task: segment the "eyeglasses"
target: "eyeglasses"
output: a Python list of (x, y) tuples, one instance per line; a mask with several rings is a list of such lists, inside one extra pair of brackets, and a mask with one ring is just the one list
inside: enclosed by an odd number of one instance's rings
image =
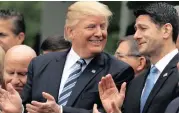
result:
[(116, 57), (121, 58), (126, 56), (133, 57), (141, 57), (141, 55), (137, 54), (132, 53), (134, 54), (130, 53), (132, 54), (124, 54), (117, 52), (115, 54)]

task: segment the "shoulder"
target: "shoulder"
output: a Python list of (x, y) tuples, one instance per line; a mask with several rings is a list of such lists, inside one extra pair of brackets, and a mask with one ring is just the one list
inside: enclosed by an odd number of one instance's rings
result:
[(103, 52), (102, 54), (104, 55), (107, 62), (107, 64), (116, 69), (117, 67), (119, 70), (123, 68), (127, 68), (130, 67), (128, 64), (120, 60), (119, 60), (113, 56), (107, 53)]
[(31, 63), (35, 64), (36, 65), (40, 65), (47, 64), (47, 63), (52, 61), (53, 60), (57, 60), (61, 58), (66, 58), (66, 56), (68, 52), (66, 51), (64, 52), (53, 52), (41, 55), (38, 56), (33, 59), (32, 59)]

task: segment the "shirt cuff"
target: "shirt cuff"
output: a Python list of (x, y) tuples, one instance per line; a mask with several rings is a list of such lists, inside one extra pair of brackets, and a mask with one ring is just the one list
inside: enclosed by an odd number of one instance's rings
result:
[(60, 109), (60, 113), (63, 113), (63, 108), (60, 104), (59, 109)]
[(22, 104), (22, 113), (24, 113), (24, 106)]

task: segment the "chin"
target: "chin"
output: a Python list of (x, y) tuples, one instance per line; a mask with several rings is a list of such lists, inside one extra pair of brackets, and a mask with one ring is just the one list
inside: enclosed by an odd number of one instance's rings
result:
[(100, 53), (104, 50), (101, 48), (96, 48), (94, 49), (93, 50), (92, 48), (91, 53), (96, 53), (94, 54)]

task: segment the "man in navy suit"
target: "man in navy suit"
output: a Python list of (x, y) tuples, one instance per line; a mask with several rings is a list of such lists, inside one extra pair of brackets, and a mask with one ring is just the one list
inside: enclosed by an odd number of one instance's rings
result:
[[(154, 3), (144, 6), (143, 6), (135, 11), (136, 20), (135, 27), (136, 31), (133, 38), (137, 41), (139, 48), (139, 52), (144, 55), (149, 56), (151, 63), (151, 67), (141, 76), (137, 77), (131, 81), (125, 96), (124, 104), (122, 109), (123, 113), (164, 113), (166, 108), (171, 101), (179, 95), (179, 86), (178, 88), (179, 76), (177, 66), (176, 66), (178, 62), (179, 58), (179, 54), (175, 44), (177, 39), (178, 33), (178, 26), (179, 28), (178, 19), (178, 15), (176, 11), (173, 6), (163, 2)], [(115, 85), (110, 86), (102, 85), (104, 88), (100, 94), (101, 99), (103, 104), (106, 111), (110, 111), (113, 102), (119, 107), (121, 108), (124, 97), (117, 93), (118, 92), (115, 88)], [(111, 84), (110, 79), (106, 79), (105, 83)], [(104, 82), (103, 77), (102, 84), (104, 84)], [(171, 111), (166, 113), (172, 113)]]
[[(66, 38), (72, 42), (72, 46), (70, 50), (64, 52), (60, 52), (42, 55), (32, 60), (29, 66), (27, 83), (24, 89), (24, 95), (22, 95), (23, 103), (26, 107), (26, 110), (31, 113), (91, 113), (94, 103), (97, 103), (100, 110), (102, 110), (102, 107), (98, 92), (98, 84), (102, 77), (110, 73), (115, 81), (116, 85), (120, 88), (121, 84), (124, 82), (128, 82), (133, 79), (134, 73), (133, 69), (127, 64), (121, 61), (119, 61), (110, 55), (103, 52), (105, 46), (107, 41), (107, 30), (109, 22), (109, 19), (112, 15), (111, 11), (109, 10), (107, 6), (99, 2), (77, 2), (69, 6), (66, 21), (65, 30)], [(1, 96), (7, 93), (13, 95), (13, 97), (11, 96), (10, 100), (6, 99), (6, 103), (12, 100), (20, 100), (9, 84), (10, 92), (0, 89), (0, 97), (3, 98), (5, 97)], [(72, 72), (77, 75), (75, 70), (76, 62), (81, 63), (79, 68), (81, 73), (79, 77), (75, 76), (71, 78)], [(15, 107), (20, 109), (16, 110), (12, 104), (8, 104), (8, 112), (20, 112), (22, 107)], [(67, 87), (66, 86), (67, 83), (71, 83), (71, 80), (76, 81)], [(61, 97), (65, 92), (72, 89), (74, 89), (69, 93), (68, 93)], [(64, 99), (66, 103), (61, 103)], [(67, 102), (65, 99), (68, 97)], [(77, 81), (74, 79), (77, 78)]]

